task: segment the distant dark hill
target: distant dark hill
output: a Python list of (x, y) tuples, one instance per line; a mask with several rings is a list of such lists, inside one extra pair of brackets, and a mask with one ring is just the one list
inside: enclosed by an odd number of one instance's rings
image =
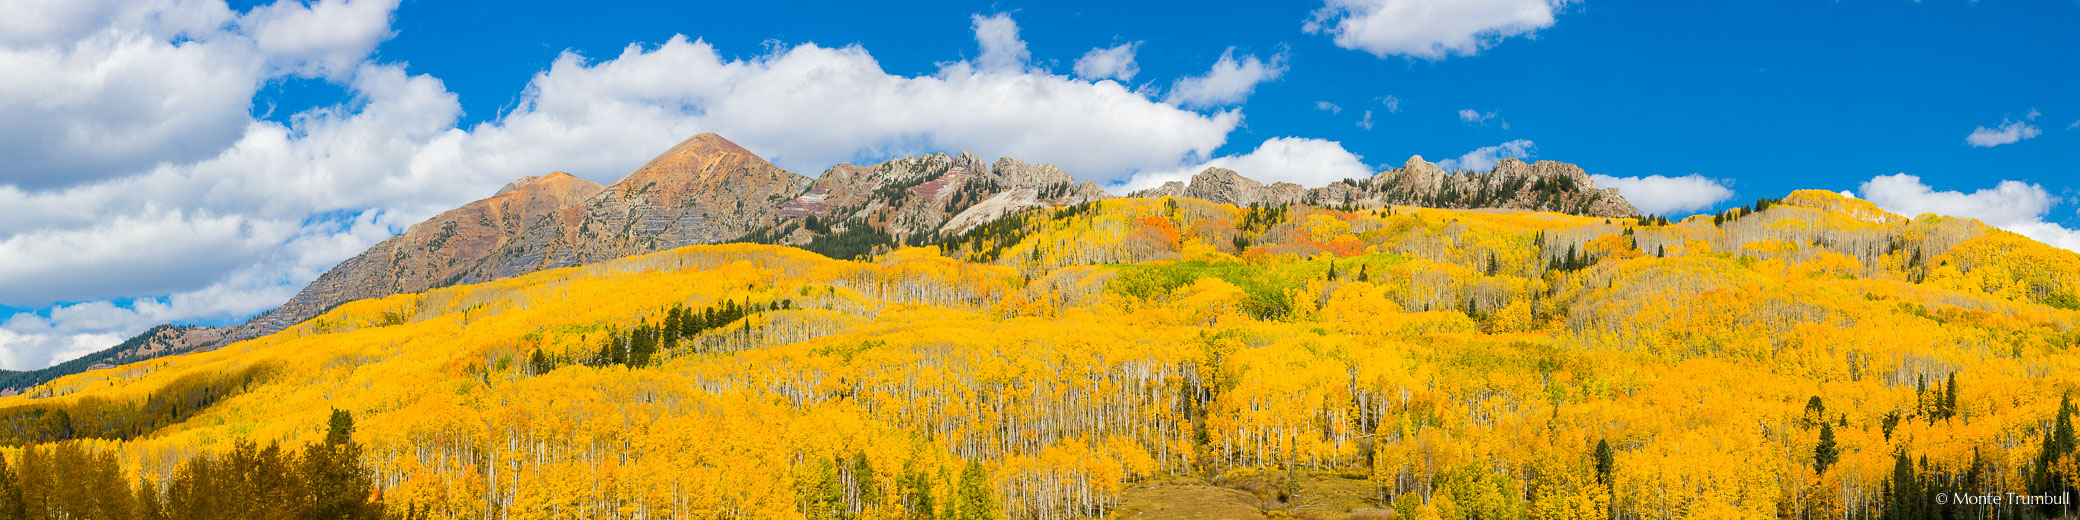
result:
[(0, 371), (0, 395), (13, 395), (24, 390), (61, 377), (103, 367), (137, 362), (161, 356), (184, 353), (217, 345), (226, 328), (190, 326), (168, 324), (154, 327), (115, 346), (43, 369), (26, 371)]

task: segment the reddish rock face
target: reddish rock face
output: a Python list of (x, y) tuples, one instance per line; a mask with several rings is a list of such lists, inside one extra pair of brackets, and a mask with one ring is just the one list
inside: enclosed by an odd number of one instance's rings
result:
[(586, 200), (559, 213), (557, 220), (531, 226), (521, 237), (500, 250), (495, 264), (461, 280), (470, 283), (690, 245), (720, 242), (738, 238), (779, 211), (781, 203), (803, 191), (810, 179), (775, 166), (732, 142), (709, 132), (687, 139)]
[(419, 291), (452, 284), (474, 277), (498, 251), (523, 235), (531, 227), (561, 220), (559, 213), (601, 192), (601, 185), (559, 171), (544, 176), (523, 178), (508, 185), (492, 197), (466, 204), (420, 223), (331, 269), (282, 306), (227, 332), (222, 344), (272, 333), (319, 314), (339, 304), (358, 299)]
[(714, 134), (700, 134), (682, 142), (615, 183), (606, 187), (560, 172), (517, 180), (491, 197), (454, 209), (421, 223), (330, 270), (282, 306), (228, 332), (223, 343), (265, 335), (310, 318), (346, 301), (489, 280), (694, 244), (718, 242), (736, 238), (777, 210), (779, 203), (799, 193), (809, 179), (773, 166), (745, 149)]

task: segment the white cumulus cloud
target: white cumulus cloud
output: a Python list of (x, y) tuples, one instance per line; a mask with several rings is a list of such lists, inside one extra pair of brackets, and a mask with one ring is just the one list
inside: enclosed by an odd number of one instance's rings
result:
[(1993, 187), (1966, 193), (1955, 191), (1939, 191), (1924, 183), (1917, 175), (1899, 174), (1875, 177), (1861, 185), (1859, 190), (1863, 198), (1891, 212), (1911, 216), (1927, 213), (1976, 219), (1988, 225), (2017, 233), (2059, 248), (2080, 252), (2080, 232), (2043, 219), (2053, 208), (2063, 202), (2039, 185), (2004, 179)]
[(333, 73), (346, 70), (388, 36), (387, 23), (397, 0), (280, 2), (239, 15), (218, 2), (115, 2), (81, 1), (12, 3), (0, 26), (0, 78), (0, 132), (0, 155), (10, 161), (3, 183), (33, 189), (96, 183), (165, 163), (179, 163), (211, 157), (237, 141), (246, 127), (253, 95), (266, 80), (284, 73)]
[(1245, 154), (1218, 157), (1195, 165), (1174, 169), (1141, 173), (1114, 187), (1113, 191), (1123, 194), (1159, 186), (1168, 181), (1188, 182), (1191, 176), (1211, 167), (1227, 168), (1245, 177), (1265, 183), (1288, 182), (1308, 187), (1317, 187), (1350, 178), (1368, 178), (1374, 173), (1359, 156), (1348, 151), (1337, 141), (1295, 137), (1279, 137), (1266, 140), (1254, 150)]
[[(759, 55), (730, 59), (706, 42), (676, 37), (657, 45), (632, 45), (605, 61), (567, 52), (527, 82), (517, 104), (499, 118), (462, 129), (460, 101), (439, 79), (371, 60), (370, 49), (389, 36), (394, 0), (319, 0), (313, 3), (281, 2), (238, 14), (215, 2), (31, 2), (0, 23), (0, 87), (0, 134), (46, 137), (0, 141), (11, 168), (0, 170), (0, 304), (31, 309), (0, 321), (0, 368), (32, 369), (105, 347), (158, 323), (241, 318), (281, 303), (325, 270), (435, 213), (488, 195), (512, 178), (561, 170), (609, 183), (690, 134), (716, 131), (781, 165), (811, 175), (839, 161), (875, 161), (895, 155), (963, 150), (1055, 164), (1084, 179), (1106, 181), (1203, 162), (1242, 121), (1239, 109), (1194, 110), (1109, 81), (1076, 79), (1035, 68), (1013, 21), (1005, 15), (975, 17), (978, 58), (944, 63), (930, 75), (890, 74), (861, 47), (776, 46)], [(292, 115), (287, 124), (253, 118), (248, 111), (260, 86), (286, 75), (312, 77), (344, 87), (347, 99)], [(1252, 58), (1234, 62), (1239, 72), (1265, 66)]]
[(1129, 81), (1139, 73), (1139, 67), (1135, 61), (1135, 55), (1141, 42), (1130, 42), (1111, 47), (1094, 48), (1076, 61), (1073, 68), (1076, 76), (1089, 80), (1114, 79), (1124, 82)]
[(1030, 58), (1026, 43), (1020, 38), (1018, 25), (1005, 12), (986, 17), (979, 14), (972, 15), (972, 28), (981, 53), (975, 65), (986, 71), (1018, 71), (1024, 69)]
[(1502, 158), (1523, 159), (1535, 155), (1535, 144), (1532, 140), (1518, 139), (1491, 146), (1481, 147), (1453, 159), (1445, 159), (1435, 162), (1439, 167), (1448, 171), (1462, 170), (1476, 172), (1491, 171)]
[(1530, 35), (1555, 24), (1555, 12), (1569, 0), (1328, 0), (1302, 25), (1305, 32), (1331, 35), (1337, 46), (1370, 53), (1378, 57), (1399, 56), (1436, 60), (1455, 55), (1466, 56), (1474, 55), (1505, 38)]
[(2005, 120), (1995, 128), (1977, 127), (1966, 137), (1965, 142), (1972, 147), (1991, 147), (2014, 143), (2019, 141), (2036, 137), (2041, 134), (2041, 129), (2029, 123), (2041, 114), (2033, 109), (2021, 120)]
[(1250, 95), (1258, 84), (1277, 79), (1286, 71), (1284, 54), (1275, 55), (1268, 61), (1261, 60), (1252, 54), (1237, 60), (1231, 47), (1225, 51), (1210, 70), (1204, 75), (1179, 79), (1173, 86), (1167, 101), (1189, 107), (1217, 107), (1239, 103)]
[(782, 166), (812, 174), (839, 161), (873, 160), (899, 154), (968, 149), (986, 157), (1007, 156), (1055, 164), (1084, 179), (1107, 180), (1145, 169), (1172, 167), (1184, 158), (1208, 156), (1240, 122), (1240, 111), (1202, 113), (1155, 101), (1111, 81), (1092, 82), (1042, 73), (993, 71), (963, 62), (948, 64), (935, 75), (911, 77), (886, 73), (863, 47), (825, 48), (810, 43), (755, 58), (727, 59), (707, 42), (675, 38), (655, 48), (631, 46), (614, 59), (597, 63), (567, 52), (533, 80), (517, 111), (491, 127), (472, 130), (473, 137), (551, 144), (539, 151), (510, 150), (540, 165), (598, 156), (599, 162), (577, 164), (597, 180), (609, 181), (684, 137), (703, 130), (719, 133)]
[(301, 2), (283, 1), (254, 9), (239, 21), (240, 28), (251, 35), (259, 51), (276, 66), (306, 76), (349, 73), (382, 41), (391, 37), (390, 20), (400, 0), (319, 0), (306, 5)]
[(1693, 214), (1733, 198), (1734, 192), (1723, 181), (1694, 174), (1675, 177), (1652, 175), (1641, 177), (1616, 177), (1592, 173), (1591, 179), (1598, 188), (1617, 188), (1622, 196), (1643, 214), (1670, 216)]

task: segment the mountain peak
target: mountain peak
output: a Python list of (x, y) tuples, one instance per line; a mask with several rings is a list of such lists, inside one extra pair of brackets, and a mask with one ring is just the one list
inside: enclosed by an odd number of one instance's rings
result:
[(1245, 182), (1252, 184), (1261, 185), (1261, 183), (1243, 176), (1232, 170), (1219, 167), (1209, 167), (1194, 175), (1191, 180), (1195, 183), (1203, 181), (1216, 181)]
[(1307, 191), (1299, 185), (1282, 182), (1266, 185), (1227, 168), (1209, 167), (1190, 177), (1189, 183), (1169, 182), (1162, 186), (1130, 194), (1131, 197), (1181, 196), (1240, 206), (1252, 204), (1287, 204), (1301, 202)]
[(541, 179), (541, 176), (524, 176), (505, 185), (495, 192), (493, 196), (503, 195), (534, 183)]
[(684, 140), (649, 161), (627, 176), (616, 182), (616, 186), (633, 185), (638, 188), (657, 179), (650, 178), (657, 175), (676, 175), (688, 173), (699, 175), (729, 170), (778, 170), (780, 169), (739, 145), (715, 133), (701, 133)]
[(1411, 155), (1404, 163), (1402, 169), (1407, 170), (1414, 170), (1420, 168), (1435, 168), (1435, 164), (1427, 161), (1420, 155)]
[(608, 188), (563, 172), (519, 178), (489, 198), (467, 204), (418, 224), (328, 271), (284, 305), (238, 327), (227, 336), (225, 343), (276, 332), (346, 301), (487, 280), (698, 243), (711, 243), (742, 235), (751, 225), (765, 218), (765, 206), (798, 192), (809, 180), (778, 168), (717, 134), (705, 133), (686, 139)]
[(717, 148), (730, 150), (735, 153), (748, 154), (752, 153), (736, 143), (717, 134), (712, 132), (703, 132), (690, 137), (682, 142), (680, 146), (683, 146), (689, 143), (699, 143)]

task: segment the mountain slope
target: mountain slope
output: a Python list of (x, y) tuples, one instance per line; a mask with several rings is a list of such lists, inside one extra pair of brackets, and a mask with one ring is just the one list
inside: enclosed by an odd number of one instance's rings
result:
[(333, 268), (282, 306), (240, 326), (226, 336), (226, 342), (248, 339), (281, 330), (347, 301), (497, 279), (692, 244), (716, 242), (737, 237), (775, 211), (780, 201), (799, 192), (808, 179), (776, 167), (722, 137), (706, 132), (683, 141), (611, 185), (603, 186), (560, 172), (517, 180), (493, 196), (431, 218)]
[[(1865, 202), (1813, 190), (1724, 215), (1662, 224), (1545, 212), (1240, 207), (1191, 199), (1115, 199), (1027, 212), (976, 229), (1014, 226), (995, 261), (967, 261), (974, 249), (907, 248), (862, 261), (836, 260), (794, 248), (746, 244), (694, 246), (481, 283), (351, 302), (279, 333), (213, 350), (89, 372), (52, 382), (49, 398), (0, 397), (0, 444), (117, 431), (93, 444), (151, 483), (172, 481), (169, 459), (231, 450), (231, 439), (315, 441), (331, 408), (347, 410), (388, 506), (441, 518), (698, 517), (938, 517), (920, 504), (981, 503), (1009, 518), (1100, 518), (1118, 511), (1182, 510), (1208, 495), (1274, 515), (1517, 518), (1543, 512), (1566, 518), (1878, 518), (1892, 502), (1840, 491), (1884, 489), (1895, 480), (1942, 483), (1952, 468), (1974, 468), (1998, 488), (2042, 492), (2031, 476), (2068, 391), (2080, 388), (2080, 314), (2069, 301), (2080, 285), (2080, 256), (1963, 219), (1889, 215)], [(184, 381), (237, 381), (174, 423), (132, 411)], [(2080, 464), (2080, 455), (2051, 452), (2053, 464)]]
[(526, 230), (545, 222), (553, 222), (563, 210), (602, 192), (600, 185), (557, 171), (546, 176), (520, 178), (489, 197), (443, 213), (418, 224), (327, 271), (285, 304), (230, 330), (223, 340), (228, 343), (269, 334), (310, 318), (344, 302), (488, 279), (487, 270), (501, 259), (497, 256), (504, 247), (521, 238)]
[[(346, 301), (496, 279), (689, 245), (733, 240), (799, 246), (836, 257), (851, 258), (909, 245), (935, 244), (1019, 211), (1087, 203), (1112, 196), (1090, 182), (1081, 182), (1052, 166), (1004, 158), (987, 165), (971, 154), (907, 157), (865, 167), (841, 163), (812, 180), (777, 167), (719, 135), (704, 132), (681, 142), (605, 188), (561, 172), (518, 180), (491, 197), (441, 214), (334, 267), (281, 306), (224, 333), (223, 344), (279, 331)], [(1402, 205), (1544, 209), (1599, 216), (1628, 216), (1637, 212), (1611, 189), (1596, 190), (1581, 169), (1563, 163), (1504, 160), (1488, 174), (1451, 175), (1415, 156), (1401, 169), (1385, 171), (1362, 183), (1340, 183), (1310, 190), (1286, 182), (1266, 186), (1229, 170), (1214, 168), (1194, 176), (1190, 184), (1173, 183), (1135, 196), (1184, 196), (1231, 204)]]

